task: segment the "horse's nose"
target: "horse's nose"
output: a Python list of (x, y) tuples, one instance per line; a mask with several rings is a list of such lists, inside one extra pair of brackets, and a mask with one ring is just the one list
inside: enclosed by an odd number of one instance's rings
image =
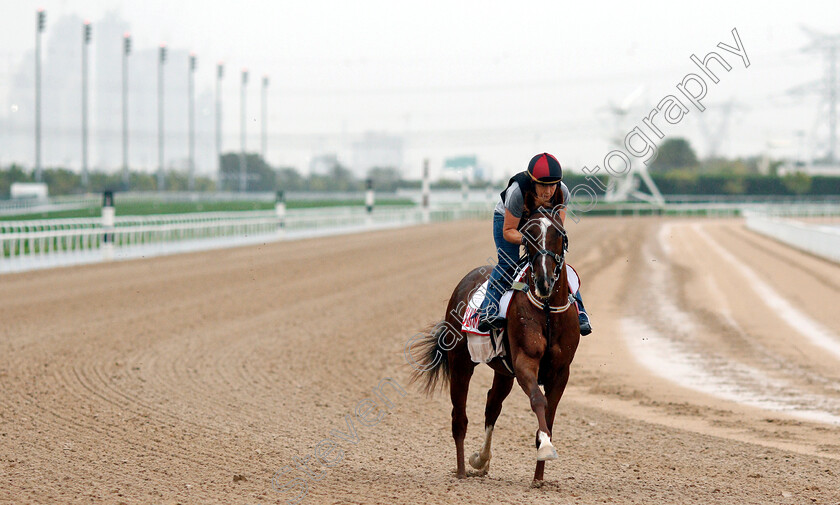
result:
[(553, 283), (547, 276), (540, 276), (537, 280), (536, 285), (538, 293), (537, 294), (541, 297), (545, 297), (550, 294)]

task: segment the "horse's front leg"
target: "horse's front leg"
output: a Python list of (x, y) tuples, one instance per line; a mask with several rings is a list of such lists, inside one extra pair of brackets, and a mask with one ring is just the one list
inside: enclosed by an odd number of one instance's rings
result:
[[(568, 381), (569, 377), (569, 365), (562, 368), (556, 375), (553, 374), (546, 383), (546, 396), (547, 402), (546, 415), (546, 419), (549, 435), (552, 433), (556, 411)], [(535, 471), (534, 478), (534, 483), (537, 484), (543, 480), (544, 476), (545, 460), (538, 460)]]
[(538, 428), (536, 435), (537, 459), (540, 462), (559, 458), (550, 440), (550, 430), (546, 418), (547, 399), (539, 387), (537, 378), (539, 366), (539, 357), (528, 356), (523, 353), (518, 356), (516, 360), (515, 372), (519, 385), (529, 397), (531, 407), (537, 418)]

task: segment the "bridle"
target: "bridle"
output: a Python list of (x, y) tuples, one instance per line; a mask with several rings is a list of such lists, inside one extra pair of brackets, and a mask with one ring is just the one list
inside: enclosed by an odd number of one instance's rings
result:
[[(552, 273), (554, 280), (553, 288), (557, 288), (556, 280), (560, 278), (561, 270), (565, 265), (565, 255), (568, 249), (568, 235), (561, 225), (560, 229), (563, 239), (563, 246), (560, 254), (543, 248), (536, 251), (528, 256), (528, 260), (531, 268), (531, 280), (536, 284), (535, 266), (535, 261), (544, 256), (552, 258), (555, 262), (555, 267)], [(559, 313), (564, 312), (570, 308), (572, 303), (571, 295), (564, 306), (550, 306), (547, 302), (554, 290), (544, 297), (539, 297), (534, 294), (532, 289), (527, 289), (527, 295), (528, 299), (532, 305), (548, 313)], [(537, 212), (544, 213), (540, 208)], [(556, 226), (553, 220), (551, 225)]]

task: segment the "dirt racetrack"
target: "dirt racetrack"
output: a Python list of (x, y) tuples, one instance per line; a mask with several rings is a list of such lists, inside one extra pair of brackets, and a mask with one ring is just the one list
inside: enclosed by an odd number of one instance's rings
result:
[[(840, 504), (840, 406), (840, 358), (796, 327), (796, 309), (808, 317), (801, 324), (835, 337), (840, 333), (840, 266), (803, 254), (745, 230), (739, 221), (587, 218), (572, 226), (569, 260), (582, 276), (584, 298), (592, 314), (595, 333), (582, 339), (552, 436), (561, 458), (546, 465), (546, 485), (531, 489), (536, 424), (525, 395), (516, 385), (497, 423), (489, 475), (456, 480), (448, 394), (426, 398), (410, 385), (402, 351), (409, 337), (442, 316), (451, 290), (464, 273), (493, 255), (489, 222), (461, 222), (126, 262), (0, 276), (0, 503), (148, 503), (247, 504), (288, 503), (305, 491), (301, 504), (414, 503)], [(467, 455), (478, 448), (482, 438), (484, 399), (492, 377), (488, 367), (477, 368), (468, 405)], [(639, 349), (692, 356), (676, 368), (649, 370)], [(376, 413), (391, 412), (365, 427), (355, 414), (366, 398), (378, 405)], [(391, 406), (372, 390), (388, 376), (406, 391), (383, 387)], [(680, 383), (675, 374), (691, 366), (699, 372)], [(333, 461), (331, 468), (315, 462), (315, 451)]]

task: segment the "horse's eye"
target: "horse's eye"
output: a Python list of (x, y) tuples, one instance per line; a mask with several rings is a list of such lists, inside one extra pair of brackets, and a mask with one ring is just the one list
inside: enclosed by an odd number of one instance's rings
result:
[(530, 224), (521, 230), (522, 234), (526, 237), (527, 240), (534, 241), (538, 240), (540, 234), (540, 230), (538, 226)]
[(529, 230), (524, 230), (523, 232), (524, 242), (526, 246), (532, 245), (536, 242), (536, 238), (533, 233)]

